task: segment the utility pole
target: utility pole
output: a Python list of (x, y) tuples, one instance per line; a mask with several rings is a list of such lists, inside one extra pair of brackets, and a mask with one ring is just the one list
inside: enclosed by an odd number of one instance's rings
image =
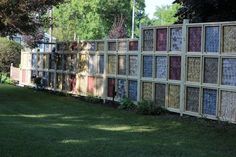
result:
[(133, 1), (133, 6), (132, 19), (132, 34), (131, 38), (133, 39), (134, 38), (134, 34), (135, 20), (135, 5), (136, 1), (134, 0)]

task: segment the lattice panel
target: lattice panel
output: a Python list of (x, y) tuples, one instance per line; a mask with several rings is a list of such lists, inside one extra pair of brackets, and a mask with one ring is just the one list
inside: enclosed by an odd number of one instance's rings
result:
[(164, 29), (157, 29), (156, 32), (156, 38), (157, 36), (156, 43), (156, 50), (159, 51), (166, 51), (167, 49), (167, 30), (166, 28)]
[(199, 112), (199, 92), (200, 92), (199, 88), (193, 87), (187, 87), (186, 92), (186, 111), (197, 112)]
[(137, 81), (130, 80), (128, 84), (128, 95), (129, 99), (133, 101), (137, 101)]
[(155, 102), (157, 106), (165, 107), (166, 90), (166, 85), (164, 84), (155, 84)]
[(116, 66), (117, 62), (116, 57), (115, 55), (109, 55), (108, 58), (108, 74), (116, 74)]
[(189, 57), (187, 61), (187, 80), (193, 82), (200, 82), (200, 77), (201, 63), (201, 59), (197, 57)]
[(182, 49), (182, 28), (172, 28), (171, 31), (171, 37), (170, 41), (171, 39), (170, 47), (171, 51), (181, 51)]
[(124, 79), (118, 79), (117, 82), (117, 94), (118, 98), (123, 99), (126, 95), (126, 87), (127, 81)]
[(144, 82), (142, 84), (142, 99), (145, 100), (152, 100), (152, 83)]
[(97, 42), (97, 51), (104, 51), (104, 42)]
[(38, 68), (41, 69), (43, 69), (43, 54), (39, 54), (38, 57), (38, 62), (37, 65), (38, 63)]
[(157, 57), (156, 58), (156, 77), (159, 79), (167, 79), (167, 57), (163, 56), (159, 56)]
[(236, 58), (231, 58), (233, 59), (223, 59), (222, 75), (222, 83), (223, 85), (227, 85), (236, 86)]
[(170, 59), (170, 63), (169, 67), (170, 65), (169, 69), (170, 67), (169, 72), (169, 79), (174, 80), (180, 80), (181, 78), (181, 57), (179, 56), (171, 56)]
[(62, 83), (63, 81), (62, 86), (62, 90), (69, 91), (70, 89), (69, 90), (70, 86), (69, 82), (70, 84), (69, 79), (69, 75), (65, 74), (62, 74)]
[(76, 71), (77, 67), (76, 63), (77, 59), (77, 55), (75, 54), (71, 54), (71, 63), (69, 69), (71, 71)]
[(65, 58), (64, 70), (69, 70), (71, 65), (71, 56), (69, 55), (65, 55), (64, 59)]
[(56, 69), (56, 61), (55, 63), (56, 59), (55, 54), (50, 54), (49, 57), (49, 69)]
[(175, 109), (179, 109), (180, 105), (180, 86), (178, 85), (169, 85), (168, 94), (168, 107), (171, 108)]
[(146, 51), (153, 51), (153, 30), (151, 29), (147, 30), (144, 30), (143, 33), (143, 50)]
[(236, 41), (236, 26), (225, 26), (223, 30), (223, 52), (221, 53), (236, 53), (236, 43), (235, 45)]
[(204, 61), (204, 83), (208, 83), (217, 84), (218, 80), (217, 82), (218, 78), (218, 59), (216, 58), (205, 58)]
[(191, 52), (201, 52), (201, 37), (202, 31), (201, 27), (190, 27), (188, 31), (189, 35), (188, 33), (188, 51)]
[(234, 122), (236, 122), (236, 94), (235, 92), (223, 91), (221, 93), (221, 118), (223, 118), (223, 120), (228, 120)]
[(63, 68), (63, 56), (61, 54), (57, 54), (56, 61), (57, 70), (62, 70)]
[(129, 56), (129, 75), (132, 76), (137, 76), (138, 68), (138, 56)]
[(220, 38), (219, 40), (220, 36), (219, 27), (215, 26), (211, 27), (206, 27), (205, 30), (205, 51), (209, 53), (210, 52), (215, 53), (219, 52), (219, 42)]
[(124, 55), (119, 55), (118, 58), (118, 74), (121, 75), (126, 75), (126, 56)]
[(99, 74), (103, 74), (104, 72), (104, 66), (105, 68), (104, 63), (104, 55), (99, 55), (98, 58), (98, 72)]
[(152, 77), (152, 67), (153, 57), (151, 56), (143, 56), (143, 77)]
[(215, 116), (216, 114), (217, 96), (217, 90), (211, 89), (204, 89), (203, 92), (203, 108), (202, 110), (203, 114), (210, 115), (211, 115)]
[[(109, 92), (107, 93), (108, 94), (108, 97), (113, 97), (113, 94), (116, 94), (114, 93), (115, 92), (115, 79), (112, 78), (108, 78), (108, 90), (107, 91)], [(114, 91), (114, 92), (113, 91)], [(115, 95), (114, 96), (115, 96)]]
[(116, 51), (116, 42), (108, 42), (108, 51)]
[(96, 86), (97, 96), (101, 97), (102, 95), (103, 97), (103, 89), (104, 83), (103, 78), (96, 78)]
[(125, 41), (119, 41), (118, 44), (118, 50), (121, 51), (126, 52), (128, 49), (127, 42)]
[(89, 55), (89, 67), (88, 65), (89, 69), (89, 73), (92, 74), (96, 73), (96, 56), (94, 55)]
[(138, 41), (129, 41), (129, 51), (138, 51)]
[(96, 90), (95, 87), (96, 87), (95, 84), (96, 82), (95, 77), (93, 77), (89, 76), (88, 79), (87, 93), (91, 95), (94, 95)]
[(88, 70), (88, 65), (87, 67), (88, 62), (87, 55), (83, 54), (80, 54), (79, 57), (79, 62), (78, 66), (79, 68), (79, 72), (87, 72)]

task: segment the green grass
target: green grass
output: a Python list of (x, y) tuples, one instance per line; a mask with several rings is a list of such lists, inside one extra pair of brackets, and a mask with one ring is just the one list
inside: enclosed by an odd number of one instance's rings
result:
[(88, 157), (103, 157), (107, 156), (116, 157), (186, 157), (236, 157), (236, 128), (233, 124), (226, 128), (220, 126), (215, 122), (200, 120), (193, 118), (179, 118), (179, 116), (161, 116), (157, 117), (151, 116), (143, 116), (118, 110), (112, 108), (86, 103), (74, 98), (49, 94), (50, 93), (39, 92), (29, 89), (20, 88), (7, 85), (0, 85), (0, 157), (49, 157), (53, 156), (70, 157)]

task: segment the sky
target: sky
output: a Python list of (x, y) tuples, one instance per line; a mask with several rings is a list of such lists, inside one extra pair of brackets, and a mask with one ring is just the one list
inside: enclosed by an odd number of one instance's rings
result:
[(156, 7), (156, 6), (169, 5), (175, 0), (145, 0), (146, 8), (145, 7), (145, 12), (148, 14), (149, 18), (153, 18), (153, 15), (155, 11)]

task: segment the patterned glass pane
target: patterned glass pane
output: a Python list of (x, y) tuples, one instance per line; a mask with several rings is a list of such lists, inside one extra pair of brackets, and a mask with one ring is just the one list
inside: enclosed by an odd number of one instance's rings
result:
[(142, 88), (142, 99), (145, 100), (152, 100), (152, 83), (147, 83), (145, 82), (141, 85), (143, 85)]
[(118, 79), (117, 82), (117, 94), (118, 98), (122, 99), (123, 98), (126, 96), (126, 80), (122, 79)]
[(216, 58), (205, 58), (204, 63), (204, 83), (210, 83), (217, 84), (218, 76), (218, 59)]
[(88, 80), (87, 93), (90, 94), (92, 94), (93, 95), (95, 91), (95, 77), (90, 77), (89, 75)]
[(160, 57), (156, 57), (156, 77), (160, 79), (166, 79), (167, 77), (167, 57), (161, 56)]
[(116, 74), (116, 63), (117, 65), (116, 56), (114, 55), (109, 55), (108, 58), (108, 74)]
[(95, 51), (96, 49), (96, 43), (94, 42), (88, 42), (88, 47), (89, 49), (87, 50), (91, 51)]
[(104, 72), (104, 55), (100, 55), (99, 57), (98, 55), (98, 64), (99, 68), (98, 66), (98, 72), (99, 74), (103, 74)]
[(225, 85), (229, 85), (236, 86), (236, 59), (223, 59), (222, 75), (222, 84)]
[(39, 54), (38, 57), (38, 67), (39, 69), (43, 69), (43, 54)]
[(188, 33), (189, 33), (188, 38), (189, 36), (188, 41), (188, 51), (191, 52), (201, 52), (201, 30), (203, 30), (199, 27), (190, 27)]
[(168, 107), (170, 108), (179, 109), (180, 103), (180, 86), (178, 85), (169, 85), (168, 94)]
[(181, 51), (182, 47), (182, 28), (172, 28), (171, 31), (171, 51)]
[(223, 54), (224, 52), (228, 53), (227, 52), (231, 53), (235, 53), (236, 51), (236, 26), (227, 26), (225, 27), (224, 28), (223, 43)]
[(54, 80), (55, 76), (53, 72), (50, 72), (49, 75), (49, 87), (54, 88), (54, 83), (55, 81)]
[(156, 50), (159, 51), (166, 51), (167, 49), (167, 29), (157, 29), (156, 36), (157, 37), (156, 42)]
[(192, 87), (188, 87), (186, 93), (186, 111), (197, 112), (199, 111), (199, 88)]
[(37, 66), (37, 54), (32, 54), (32, 61), (31, 62), (32, 66), (31, 64), (32, 68), (36, 68)]
[(143, 77), (152, 77), (152, 65), (153, 57), (151, 56), (144, 56), (143, 59)]
[(97, 51), (104, 51), (104, 42), (97, 42)]
[(79, 57), (79, 62), (78, 66), (79, 68), (79, 72), (83, 72), (87, 71), (88, 68), (87, 65), (88, 62), (87, 57), (85, 54), (80, 54)]
[(72, 93), (77, 93), (76, 89), (77, 90), (76, 84), (77, 86), (76, 81), (77, 83), (76, 77), (77, 76), (73, 74), (69, 76), (70, 78), (69, 79), (70, 87), (70, 91), (74, 92)]
[(136, 56), (129, 56), (129, 75), (133, 76), (137, 76), (138, 68), (138, 57)]
[(56, 69), (56, 63), (55, 60), (56, 62), (55, 58), (55, 54), (50, 54), (49, 57), (49, 69)]
[(56, 79), (57, 83), (56, 81), (56, 88), (60, 90), (62, 89), (62, 82), (63, 84), (62, 79), (62, 74), (57, 73), (56, 77), (57, 75)]
[(118, 56), (118, 74), (121, 75), (126, 75), (126, 56), (124, 55), (120, 56), (122, 55)]
[(181, 57), (179, 56), (174, 56), (170, 57), (170, 66), (169, 75), (169, 79), (174, 80), (180, 80), (181, 76)]
[(208, 52), (218, 52), (219, 50), (219, 27), (213, 26), (215, 27), (206, 27), (205, 34), (205, 51)]
[(96, 73), (96, 56), (94, 55), (89, 55), (89, 73), (92, 74)]
[(129, 80), (128, 89), (128, 98), (133, 101), (137, 101), (137, 81), (135, 81), (131, 80), (130, 82)]
[(108, 42), (108, 51), (116, 51), (116, 42)]
[(69, 85), (69, 80), (68, 75), (64, 74), (62, 74), (62, 90), (67, 91), (68, 91), (69, 87), (69, 86), (68, 83)]
[(217, 90), (211, 89), (204, 89), (203, 92), (203, 114), (212, 115), (216, 115), (216, 111), (217, 95)]
[(44, 87), (48, 87), (49, 85), (49, 73), (47, 72), (43, 72), (42, 82)]
[(143, 51), (153, 51), (153, 30), (151, 29), (147, 30), (144, 30), (143, 33)]
[(96, 86), (97, 96), (100, 96), (100, 98), (103, 94), (103, 82), (104, 84), (103, 78), (96, 78)]
[(129, 41), (129, 51), (138, 51), (138, 41)]
[(234, 92), (222, 91), (221, 96), (221, 116), (223, 119), (224, 120), (233, 121), (231, 122), (236, 122), (236, 93)]
[(193, 82), (199, 82), (200, 80), (200, 72), (201, 68), (200, 67), (201, 63), (200, 58), (196, 57), (189, 57), (187, 63), (187, 80)]
[(57, 70), (62, 70), (63, 66), (63, 56), (61, 54), (57, 54), (56, 62)]
[(80, 76), (79, 79), (79, 90), (80, 94), (86, 94), (87, 92), (87, 78), (84, 76)]
[[(113, 94), (115, 94), (114, 91), (115, 93), (115, 79), (111, 78), (108, 78), (108, 91), (107, 89), (108, 93), (108, 97), (113, 97)], [(116, 95), (114, 95), (114, 96), (115, 96)]]
[(125, 41), (119, 41), (118, 44), (118, 50), (121, 51), (127, 51), (128, 50), (127, 46), (127, 42)]
[(166, 85), (164, 84), (156, 84), (155, 87), (155, 102), (157, 106), (165, 107), (165, 103), (166, 91)]

